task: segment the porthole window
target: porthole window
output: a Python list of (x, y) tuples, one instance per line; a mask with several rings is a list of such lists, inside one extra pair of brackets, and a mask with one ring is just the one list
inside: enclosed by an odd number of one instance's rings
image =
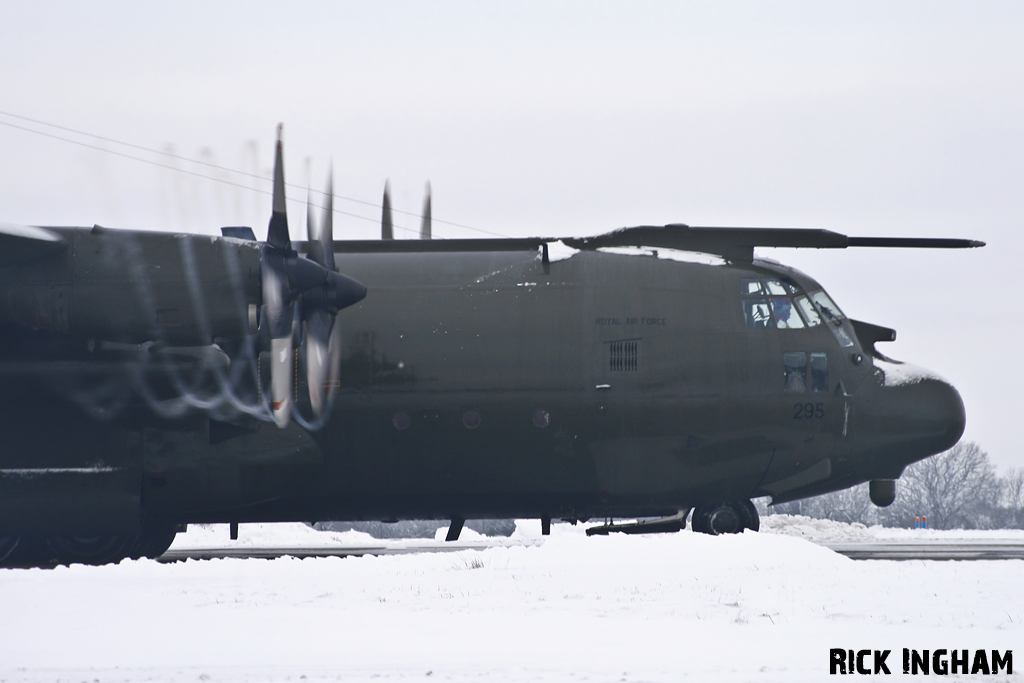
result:
[(400, 411), (393, 416), (392, 421), (394, 427), (400, 431), (404, 431), (410, 426), (411, 422), (410, 416), (405, 411)]
[(471, 410), (464, 413), (463, 418), (463, 424), (468, 429), (475, 429), (481, 425), (481, 416), (479, 412)]
[(550, 423), (550, 415), (548, 411), (541, 409), (534, 412), (532, 420), (534, 425), (539, 428), (546, 428)]

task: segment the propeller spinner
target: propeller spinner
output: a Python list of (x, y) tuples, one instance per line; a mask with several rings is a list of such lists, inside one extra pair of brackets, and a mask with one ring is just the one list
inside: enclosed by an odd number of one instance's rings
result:
[(306, 327), (305, 343), (311, 404), (318, 418), (326, 406), (324, 386), (337, 378), (341, 350), (340, 328), (336, 320), (337, 312), (356, 303), (366, 297), (366, 288), (359, 282), (337, 272), (333, 250), (332, 223), (332, 189), (329, 184), (325, 218), (319, 231), (307, 220), (311, 246), (309, 258), (300, 256), (292, 248), (289, 235), (286, 209), (281, 128), (279, 125), (275, 161), (272, 216), (268, 228), (268, 236), (261, 255), (261, 279), (264, 309), (264, 320), (271, 337), (271, 411), (275, 423), (282, 428), (290, 422), (294, 384), (294, 353), (292, 329), (298, 303), (298, 318)]

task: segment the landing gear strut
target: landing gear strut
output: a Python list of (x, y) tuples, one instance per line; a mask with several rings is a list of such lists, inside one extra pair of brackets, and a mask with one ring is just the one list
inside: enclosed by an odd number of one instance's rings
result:
[(692, 531), (714, 535), (734, 533), (741, 533), (745, 528), (756, 532), (759, 528), (759, 516), (753, 503), (748, 500), (741, 500), (724, 503), (698, 506), (694, 509), (691, 521)]

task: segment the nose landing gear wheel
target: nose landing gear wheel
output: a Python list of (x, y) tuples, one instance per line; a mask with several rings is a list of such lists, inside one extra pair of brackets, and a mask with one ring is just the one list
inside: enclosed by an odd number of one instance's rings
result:
[(759, 530), (759, 514), (753, 502), (749, 500), (744, 500), (736, 502), (740, 508), (741, 518), (743, 522), (744, 528), (755, 532)]
[(756, 532), (759, 528), (759, 516), (755, 507), (751, 501), (747, 500), (699, 506), (694, 509), (691, 521), (692, 531), (714, 535), (740, 533), (746, 528)]

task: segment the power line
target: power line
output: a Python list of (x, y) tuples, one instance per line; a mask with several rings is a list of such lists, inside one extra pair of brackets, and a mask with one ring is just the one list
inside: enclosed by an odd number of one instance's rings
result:
[[(272, 196), (272, 191), (252, 187), (223, 178), (219, 178), (179, 167), (105, 148), (80, 141), (28, 128), (0, 120), (1, 125), (37, 134), (46, 137), (73, 144), (158, 167), (187, 174), (204, 179)], [(367, 217), (337, 209), (334, 209), (336, 213), (377, 223), (377, 219)], [(290, 197), (288, 201), (297, 202), (303, 202), (300, 198)], [(395, 226), (408, 232), (415, 232), (414, 229)], [(314, 205), (322, 209), (322, 206)]]
[[(0, 110), (1, 115), (75, 134), (145, 152), (163, 156), (194, 164), (271, 183), (271, 179), (260, 175), (177, 154), (166, 150), (159, 150), (136, 144)], [(65, 137), (4, 121), (0, 121), (1, 125), (91, 149), (216, 182), (269, 195), (271, 191), (261, 189), (167, 164)], [(439, 223), (498, 237), (507, 237), (505, 235), (470, 226), (432, 217), (432, 222)], [(376, 203), (334, 193), (334, 198), (380, 209), (381, 205)], [(335, 208), (334, 212), (339, 214), (377, 223), (378, 219), (363, 216)], [(300, 190), (304, 189), (326, 197), (327, 193), (292, 183), (284, 183), (289, 187)], [(392, 208), (393, 212), (407, 215), (419, 218), (421, 214)], [(414, 229), (397, 225), (393, 226), (408, 233), (417, 233)], [(296, 198), (290, 201), (301, 201)]]

